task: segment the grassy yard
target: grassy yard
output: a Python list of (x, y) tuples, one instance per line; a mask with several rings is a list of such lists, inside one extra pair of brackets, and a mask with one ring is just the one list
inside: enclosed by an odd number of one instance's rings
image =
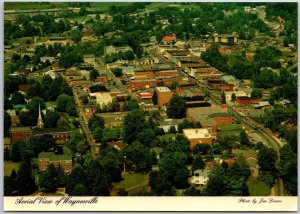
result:
[(266, 196), (270, 195), (271, 191), (271, 190), (268, 186), (268, 185), (261, 181), (257, 180), (253, 178), (251, 178), (247, 181), (247, 185), (249, 189), (250, 195), (251, 196)]
[(177, 134), (169, 133), (164, 135), (163, 134), (162, 139), (166, 140), (171, 139), (176, 136), (176, 135)]
[(28, 10), (41, 9), (58, 8), (64, 8), (68, 6), (65, 3), (61, 2), (41, 3), (43, 2), (5, 2), (4, 5), (4, 10)]
[(242, 125), (238, 124), (233, 124), (231, 125), (226, 125), (220, 126), (221, 131), (227, 131), (242, 130), (243, 129)]
[(18, 162), (5, 161), (4, 164), (4, 175), (10, 176), (11, 173), (14, 168), (16, 172), (19, 170), (19, 166), (20, 167)]
[(148, 176), (141, 173), (135, 173), (133, 174), (128, 174), (124, 176), (123, 175), (123, 180), (115, 185), (117, 189), (118, 188), (120, 189), (122, 188), (126, 189), (126, 188), (137, 185), (138, 184), (148, 179)]
[(123, 6), (133, 4), (130, 2), (91, 2), (90, 6), (91, 6), (92, 9), (103, 10), (108, 10), (109, 8), (110, 7), (114, 5), (119, 6)]
[(236, 130), (232, 131), (224, 131), (218, 132), (217, 136), (218, 134), (218, 137), (233, 136), (231, 135), (239, 136), (240, 132), (240, 130)]
[(238, 155), (242, 154), (246, 159), (250, 157), (256, 158), (257, 156), (257, 155), (256, 151), (252, 149), (242, 150), (238, 149), (234, 149), (233, 152), (234, 154)]
[(64, 196), (64, 194), (56, 192), (57, 193), (42, 193), (41, 196)]

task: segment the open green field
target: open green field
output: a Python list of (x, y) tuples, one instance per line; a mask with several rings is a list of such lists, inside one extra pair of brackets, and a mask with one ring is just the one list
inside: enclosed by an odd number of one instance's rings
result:
[(108, 8), (114, 5), (119, 6), (124, 6), (132, 4), (132, 2), (92, 2), (91, 1), (90, 6), (92, 9), (101, 10), (105, 10), (110, 9)]
[(271, 190), (268, 186), (268, 185), (261, 181), (257, 180), (253, 178), (251, 178), (247, 181), (247, 185), (249, 189), (250, 195), (251, 196), (266, 196), (270, 195), (271, 191)]
[(239, 136), (240, 132), (240, 130), (235, 130), (233, 131), (224, 131), (218, 132), (217, 136), (220, 137), (231, 136), (235, 135), (233, 136)]
[(19, 167), (20, 167), (18, 162), (5, 161), (4, 164), (4, 175), (10, 176), (13, 169), (15, 169), (16, 173), (19, 169)]
[(224, 125), (220, 126), (221, 131), (227, 131), (242, 130), (243, 129), (242, 125), (238, 124), (233, 124), (231, 125)]
[(68, 7), (66, 3), (60, 2), (5, 2), (4, 5), (4, 10), (26, 10), (43, 9), (61, 8), (65, 8)]
[(167, 140), (171, 139), (176, 136), (176, 134), (170, 133), (164, 135), (163, 134), (162, 139)]
[(123, 180), (115, 185), (116, 187), (120, 189), (124, 188), (125, 189), (129, 187), (131, 187), (143, 182), (143, 181), (147, 180), (147, 175), (145, 175), (141, 173), (136, 173), (132, 174), (128, 174), (124, 176), (123, 175)]

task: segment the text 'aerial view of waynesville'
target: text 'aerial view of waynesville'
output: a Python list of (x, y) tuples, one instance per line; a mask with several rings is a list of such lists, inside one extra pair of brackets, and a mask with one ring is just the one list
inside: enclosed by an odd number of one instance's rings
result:
[(67, 2), (4, 2), (4, 196), (259, 196), (297, 196), (297, 73), (298, 67), (297, 36), (297, 3), (261, 2), (236, 3), (232, 2)]

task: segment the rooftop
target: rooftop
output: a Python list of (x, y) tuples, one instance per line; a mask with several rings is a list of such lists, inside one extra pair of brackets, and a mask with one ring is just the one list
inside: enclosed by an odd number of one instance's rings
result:
[(156, 87), (156, 90), (159, 92), (171, 92), (171, 90), (167, 87)]
[(183, 132), (185, 136), (189, 139), (206, 138), (210, 138), (212, 137), (208, 130), (203, 128), (198, 128), (194, 129), (183, 129)]
[(30, 127), (11, 127), (10, 130), (10, 132), (31, 132), (32, 131)]

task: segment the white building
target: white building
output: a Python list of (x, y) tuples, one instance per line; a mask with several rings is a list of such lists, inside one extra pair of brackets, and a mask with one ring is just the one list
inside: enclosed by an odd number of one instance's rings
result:
[(91, 97), (95, 97), (96, 99), (96, 103), (100, 105), (101, 108), (106, 105), (110, 103), (112, 103), (112, 98), (110, 94), (111, 93), (105, 92), (98, 92), (94, 93), (90, 93), (89, 96)]
[(191, 180), (191, 183), (197, 186), (200, 186), (207, 185), (207, 183), (209, 179), (209, 177), (208, 177), (211, 171), (212, 170), (206, 169), (199, 169), (194, 171), (194, 174)]

